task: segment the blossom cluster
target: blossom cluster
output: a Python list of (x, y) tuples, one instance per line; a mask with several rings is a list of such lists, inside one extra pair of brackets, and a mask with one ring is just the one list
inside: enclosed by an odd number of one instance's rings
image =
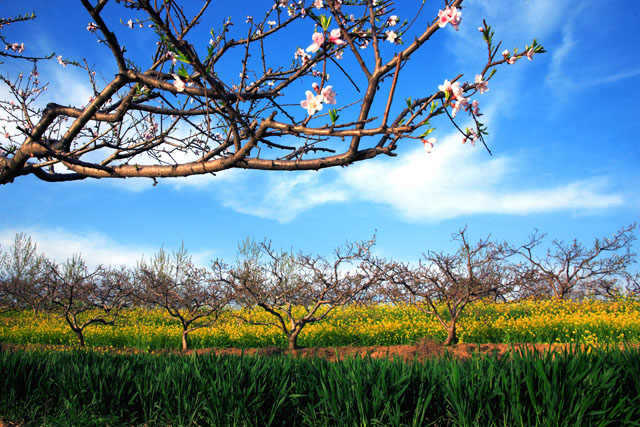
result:
[(24, 43), (19, 43), (21, 44), (15, 43), (11, 43), (13, 44), (6, 44), (5, 49), (6, 50), (12, 50), (13, 52), (22, 53), (24, 50)]
[[(479, 103), (476, 99), (469, 103), (469, 98), (464, 97), (464, 89), (461, 87), (459, 82), (452, 83), (448, 80), (445, 80), (443, 84), (438, 86), (438, 89), (444, 93), (447, 99), (451, 98), (451, 117), (455, 118), (458, 112), (463, 108), (467, 111), (470, 111), (473, 116), (480, 116)], [(478, 92), (483, 93), (489, 90), (488, 87), (488, 82), (484, 80), (482, 75), (475, 75), (475, 87)], [(479, 136), (476, 131), (467, 129), (466, 135), (462, 142), (464, 143), (468, 140), (474, 143), (478, 140)]]
[[(479, 104), (477, 99), (470, 103), (468, 98), (464, 97), (464, 91), (459, 82), (450, 83), (447, 79), (443, 84), (438, 86), (439, 90), (445, 93), (445, 96), (452, 98), (451, 106), (452, 108), (452, 118), (454, 118), (462, 107), (467, 111), (471, 111), (472, 115), (480, 115), (479, 110)], [(482, 75), (476, 75), (475, 80), (477, 90), (481, 93), (488, 91), (488, 83), (483, 79)]]
[(439, 27), (441, 28), (445, 27), (448, 23), (452, 25), (457, 32), (458, 28), (461, 21), (461, 12), (455, 7), (450, 7), (450, 6), (442, 10), (440, 10), (438, 14), (438, 19)]
[[(503, 58), (506, 59), (507, 63), (511, 65), (515, 63), (519, 57), (518, 58), (517, 52), (517, 48), (515, 53), (512, 56), (509, 51), (510, 50), (504, 50), (502, 53)], [(524, 54), (527, 58), (528, 60), (532, 60), (532, 58), (535, 52), (534, 51), (533, 47), (527, 50)]]
[(336, 94), (331, 85), (321, 89), (319, 85), (313, 82), (312, 87), (316, 93), (316, 95), (311, 91), (305, 91), (306, 99), (300, 102), (301, 107), (306, 109), (309, 115), (313, 115), (316, 112), (322, 110), (323, 106), (323, 103), (336, 105), (336, 100), (335, 98)]
[[(324, 44), (325, 42), (325, 37), (323, 33), (319, 32), (314, 32), (312, 36), (313, 43), (308, 47), (307, 46), (306, 52), (316, 53)], [(335, 44), (333, 45), (340, 46), (347, 43), (341, 39), (341, 29), (333, 29), (329, 34), (329, 42)]]

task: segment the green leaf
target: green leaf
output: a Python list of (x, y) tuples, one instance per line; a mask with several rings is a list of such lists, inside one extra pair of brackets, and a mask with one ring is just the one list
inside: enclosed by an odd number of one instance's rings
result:
[(435, 130), (437, 128), (430, 128), (428, 129), (419, 136), (422, 138), (423, 138), (427, 136)]
[(339, 115), (336, 109), (330, 109), (329, 113), (332, 124), (333, 125), (334, 125), (339, 117)]
[(328, 18), (324, 15), (320, 15), (319, 20), (320, 18), (320, 23), (324, 31), (328, 31), (328, 29), (332, 19), (332, 17), (328, 17)]
[(179, 51), (176, 51), (176, 58), (182, 62), (187, 63), (185, 64), (190, 64), (189, 60), (188, 59), (184, 54)]
[(186, 69), (182, 63), (177, 71), (177, 74), (182, 77), (187, 78), (189, 78), (189, 75)]

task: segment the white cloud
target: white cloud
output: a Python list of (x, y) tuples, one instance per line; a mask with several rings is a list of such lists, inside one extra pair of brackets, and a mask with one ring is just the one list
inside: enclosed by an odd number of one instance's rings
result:
[(637, 69), (625, 70), (621, 71), (607, 76), (596, 79), (591, 80), (592, 85), (605, 84), (613, 83), (618, 81), (623, 80), (640, 75), (640, 68), (635, 68)]
[[(7, 228), (0, 230), (0, 248), (6, 251), (12, 244), (16, 234), (21, 232), (32, 238), (33, 242), (37, 244), (38, 252), (43, 254), (48, 258), (59, 262), (63, 262), (75, 254), (80, 254), (90, 268), (94, 268), (99, 265), (110, 266), (116, 266), (125, 265), (133, 268), (141, 258), (149, 259), (157, 252), (159, 248), (142, 245), (124, 245), (101, 233), (95, 232), (73, 232), (63, 229), (44, 229), (35, 227), (27, 229), (15, 229)], [(214, 254), (213, 251), (201, 251), (199, 252), (190, 252), (195, 263), (201, 266), (208, 266)], [(165, 250), (172, 251), (178, 248), (166, 247)]]
[(488, 214), (524, 215), (565, 211), (583, 213), (616, 207), (625, 203), (623, 195), (609, 192), (606, 179), (589, 177), (556, 185), (519, 188), (512, 184), (522, 177), (518, 173), (524, 166), (524, 160), (516, 157), (488, 156), (482, 148), (461, 144), (459, 135), (445, 138), (435, 146), (434, 152), (428, 155), (420, 148), (401, 154), (395, 159), (376, 159), (351, 166), (347, 170), (306, 173), (294, 175), (270, 175), (266, 182), (255, 179), (245, 183), (246, 188), (225, 194), (223, 204), (239, 212), (288, 223), (306, 210), (331, 202), (362, 201), (391, 207), (400, 217), (409, 222), (432, 222), (469, 215)]
[(573, 36), (573, 26), (570, 20), (562, 29), (562, 41), (560, 45), (555, 47), (552, 49), (550, 69), (547, 75), (546, 80), (547, 85), (557, 88), (559, 86), (566, 89), (573, 87), (572, 78), (568, 75), (566, 67), (566, 61), (570, 56), (575, 47), (576, 43)]
[(435, 221), (463, 216), (491, 213), (524, 215), (528, 214), (559, 211), (579, 211), (609, 208), (623, 204), (623, 197), (617, 194), (606, 194), (605, 181), (598, 179), (586, 179), (546, 188), (535, 188), (513, 189), (510, 184), (515, 178), (517, 165), (521, 163), (519, 159), (506, 157), (489, 157), (481, 147), (472, 148), (461, 144), (458, 136), (447, 137), (426, 159), (420, 148), (410, 152), (393, 162), (385, 161), (373, 161), (359, 165), (347, 171), (344, 177), (344, 183), (350, 186), (352, 195), (367, 201), (389, 205), (402, 217), (409, 221)]
[(57, 63), (49, 62), (45, 68), (46, 70), (43, 74), (44, 78), (50, 82), (48, 89), (45, 93), (42, 102), (54, 102), (75, 107), (85, 106), (89, 103), (89, 98), (94, 95), (93, 91), (86, 73), (69, 66), (65, 67), (59, 66)]
[(303, 212), (320, 205), (333, 202), (342, 202), (348, 199), (348, 194), (337, 186), (326, 186), (321, 178), (326, 174), (318, 172), (298, 172), (293, 174), (288, 172), (265, 172), (269, 175), (266, 180), (262, 179), (264, 172), (244, 173), (244, 180), (238, 182), (231, 188), (223, 187), (224, 193), (222, 200), (223, 205), (238, 212), (265, 218), (273, 219), (283, 223), (289, 222)]

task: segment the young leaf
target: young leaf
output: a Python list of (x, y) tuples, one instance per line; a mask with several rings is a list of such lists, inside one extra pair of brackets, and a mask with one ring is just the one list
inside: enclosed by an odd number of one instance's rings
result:
[(437, 128), (430, 128), (428, 129), (419, 136), (422, 138), (423, 138), (427, 136), (435, 130)]
[(320, 21), (321, 25), (324, 30), (324, 31), (328, 31), (329, 26), (332, 18), (330, 17), (327, 18), (325, 15), (320, 15)]
[(329, 113), (332, 124), (333, 125), (335, 125), (336, 122), (339, 117), (339, 114), (338, 114), (336, 109), (330, 109)]
[(186, 69), (182, 63), (177, 71), (177, 74), (182, 77), (187, 78), (189, 78), (189, 75)]

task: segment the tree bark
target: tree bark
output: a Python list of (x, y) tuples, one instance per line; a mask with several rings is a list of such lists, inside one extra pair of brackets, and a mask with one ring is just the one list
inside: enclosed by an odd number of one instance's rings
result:
[(457, 344), (458, 340), (456, 332), (456, 325), (453, 321), (447, 330), (447, 337), (443, 344), (443, 345), (448, 346), (452, 344)]
[(81, 347), (85, 347), (85, 342), (82, 329), (73, 329), (79, 341)]
[(302, 329), (302, 327), (298, 327), (289, 335), (288, 336), (288, 349), (290, 350), (294, 350), (299, 348), (297, 344), (297, 338)]
[(188, 333), (187, 331), (183, 331), (182, 334), (182, 352), (186, 352), (188, 349)]

